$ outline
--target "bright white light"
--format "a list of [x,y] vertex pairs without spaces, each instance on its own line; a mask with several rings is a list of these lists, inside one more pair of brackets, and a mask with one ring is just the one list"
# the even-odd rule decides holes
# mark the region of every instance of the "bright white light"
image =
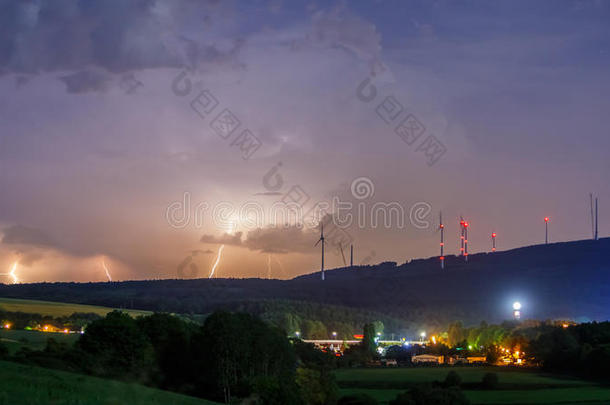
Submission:
[[210,280],[214,275],[215,271],[218,265],[221,258],[222,250],[224,249],[224,245],[221,245],[218,251],[217,257],[215,262],[212,268],[210,273],[209,278]]
[[427,337],[426,336],[426,333],[424,332],[423,332],[419,335],[423,338]]
[[102,259],[102,266],[105,271],[108,281],[112,281],[112,279],[109,270],[106,265],[104,259]]
[[18,263],[16,260],[15,263],[13,265],[9,274],[13,281],[13,284],[17,284],[19,283],[19,279],[16,274],[16,271]]
[[516,310],[520,310],[522,306],[520,302],[514,302],[513,305],[513,309]]
[[18,284],[20,281],[17,275],[16,274],[18,263],[16,260],[13,264],[9,273],[0,273],[0,275],[3,275],[8,276],[12,279],[12,283],[14,284]]

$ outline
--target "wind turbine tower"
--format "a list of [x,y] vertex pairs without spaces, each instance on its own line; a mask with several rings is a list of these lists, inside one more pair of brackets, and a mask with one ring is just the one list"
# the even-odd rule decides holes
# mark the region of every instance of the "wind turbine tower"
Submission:
[[590,193],[590,198],[591,218],[591,222],[592,234],[593,240],[598,240],[598,197],[595,197],[595,208],[594,210],[593,201],[593,195],[594,194]]
[[325,280],[324,259],[324,252],[325,240],[323,232],[323,224],[321,221],[320,225],[321,229],[321,233],[320,238],[316,243],[314,247],[318,245],[321,241],[321,280],[323,281]]
[[444,225],[442,219],[442,212],[439,212],[439,220],[440,240],[440,259],[441,269],[444,269]]
[[464,254],[465,260],[467,263],[468,259],[468,222],[464,222]]
[[595,238],[593,239],[598,240],[598,199],[596,196],[595,201]]
[[460,216],[460,228],[461,232],[460,241],[460,255],[463,256],[464,256],[464,226],[465,222],[462,216]]

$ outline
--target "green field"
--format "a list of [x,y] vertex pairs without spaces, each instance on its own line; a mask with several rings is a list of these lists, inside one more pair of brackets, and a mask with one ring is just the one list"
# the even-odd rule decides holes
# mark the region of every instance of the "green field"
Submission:
[[25,347],[35,350],[41,350],[45,348],[48,338],[52,338],[61,343],[73,344],[81,334],[73,333],[68,334],[60,333],[20,330],[12,330],[0,329],[0,342],[7,346],[11,354],[16,353],[20,348]]
[[342,369],[336,371],[336,378],[338,382],[345,381],[386,382],[399,382],[414,383],[438,381],[442,381],[450,370],[458,372],[463,382],[480,382],[484,374],[488,372],[493,372],[497,374],[501,383],[539,385],[582,385],[587,383],[580,380],[563,378],[547,375],[533,371],[508,368],[504,367],[420,367],[416,368],[376,368]]
[[0,361],[0,405],[122,405],[212,405],[217,403],[150,388],[135,384],[130,384],[76,374]]
[[[115,309],[113,308],[98,306],[46,301],[31,300],[7,298],[0,298],[0,309],[5,311],[12,312],[37,313],[42,315],[46,315],[55,317],[68,316],[75,312],[88,313],[95,313],[101,316],[105,316],[109,312]],[[148,315],[153,313],[149,311],[129,310],[121,310],[133,316]]]
[[355,393],[366,393],[384,404],[406,390],[409,384],[439,381],[443,381],[449,371],[454,369],[461,377],[464,384],[480,382],[485,373],[492,372],[498,374],[500,386],[498,390],[483,390],[465,389],[464,392],[474,405],[506,404],[581,404],[592,403],[605,404],[610,403],[610,388],[600,386],[588,381],[544,374],[535,371],[494,367],[431,367],[429,368],[394,368],[340,369],[335,374],[343,395]]

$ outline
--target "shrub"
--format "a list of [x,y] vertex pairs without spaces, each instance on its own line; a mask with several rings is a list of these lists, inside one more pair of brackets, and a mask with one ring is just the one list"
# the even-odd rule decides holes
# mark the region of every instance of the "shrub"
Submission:
[[498,387],[499,381],[498,375],[496,373],[488,372],[483,376],[482,381],[482,386],[486,389],[495,389]]
[[449,372],[444,381],[444,386],[447,387],[458,387],[461,385],[462,381],[461,377],[453,370]]
[[389,402],[389,405],[465,405],[469,405],[470,402],[458,387],[444,388],[434,387],[427,385],[423,385],[414,388],[404,393],[400,394],[393,400]]
[[362,394],[356,394],[344,396],[338,400],[337,405],[376,405],[379,403],[375,399],[366,394],[360,393]]

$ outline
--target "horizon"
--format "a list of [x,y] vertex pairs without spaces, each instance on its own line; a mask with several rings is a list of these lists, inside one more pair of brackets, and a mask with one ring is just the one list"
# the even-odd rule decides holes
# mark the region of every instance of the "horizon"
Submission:
[[349,246],[353,244],[356,264],[439,256],[439,212],[444,216],[445,255],[459,253],[460,215],[469,222],[468,253],[490,251],[492,233],[496,233],[498,251],[545,242],[544,217],[549,217],[549,242],[582,240],[592,235],[589,193],[599,200],[599,233],[607,237],[609,228],[607,175],[610,171],[608,126],[610,49],[610,4],[598,1],[472,2],[467,4],[388,1],[384,2],[159,2],[117,4],[102,2],[3,2],[0,6],[0,78],[2,131],[0,142],[0,282],[97,281],[160,278],[250,277],[290,279],[320,267],[319,223],[328,223],[324,266],[335,269],[349,263]]
[[[70,283],[84,284],[91,283],[100,283],[105,284],[109,283],[161,281],[190,280],[196,281],[207,280],[249,280],[272,281],[292,281],[298,278],[320,275],[320,269],[311,271],[296,275],[291,278],[242,277],[214,277],[182,278],[178,277],[129,279],[117,280],[79,281],[51,281],[43,280],[31,282],[8,283],[0,282],[0,285],[18,285],[37,284]],[[597,241],[592,239],[585,239],[562,241],[521,246],[505,250],[475,252],[470,254],[470,256],[477,256],[498,254],[507,253],[546,246],[550,248],[554,245],[567,245],[585,242],[595,243],[599,241],[610,240],[610,237],[600,237]],[[412,264],[424,262],[433,262],[429,264],[434,267],[436,274],[446,271],[451,272],[455,270],[450,264],[441,269],[438,265],[439,255],[426,257],[413,258],[404,262],[395,262],[397,267],[408,266]],[[362,267],[369,267],[373,270],[382,264],[393,261],[381,261],[376,263],[358,264],[338,267],[326,268],[324,272],[348,271],[358,269],[360,272]],[[445,255],[445,258],[450,258],[453,260],[459,260],[462,265],[467,265],[467,263],[462,263],[463,257],[458,253],[454,254]],[[453,266],[458,267],[458,271],[462,269],[462,266]]]

